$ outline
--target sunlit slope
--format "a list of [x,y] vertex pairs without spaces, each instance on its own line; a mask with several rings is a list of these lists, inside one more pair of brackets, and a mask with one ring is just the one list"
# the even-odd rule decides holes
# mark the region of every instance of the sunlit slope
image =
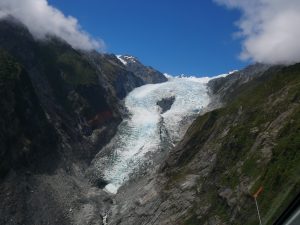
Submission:
[[235,89],[231,94],[232,98],[225,107],[208,113],[198,118],[189,129],[183,140],[171,155],[164,168],[168,175],[169,181],[166,187],[171,196],[178,192],[178,186],[182,183],[192,174],[198,175],[197,182],[190,191],[194,191],[194,199],[189,210],[181,219],[180,224],[204,224],[208,221],[215,221],[219,224],[243,224],[250,225],[258,224],[255,204],[252,195],[261,185],[265,189],[258,198],[258,202],[261,209],[263,224],[272,224],[289,203],[298,193],[300,189],[300,74],[300,64],[288,67],[273,67],[260,77]]

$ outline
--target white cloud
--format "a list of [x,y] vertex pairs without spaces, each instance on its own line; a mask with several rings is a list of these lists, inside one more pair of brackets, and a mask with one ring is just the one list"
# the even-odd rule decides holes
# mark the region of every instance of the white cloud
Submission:
[[216,2],[225,5],[230,8],[234,8],[239,9],[242,13],[241,20],[236,23],[240,29],[240,34],[243,38],[243,50],[241,54],[241,59],[251,59],[257,62],[260,62],[274,64],[290,64],[300,62],[300,0],[213,0]]
[[47,0],[0,0],[0,19],[10,15],[21,21],[21,22],[27,26],[30,31],[36,38],[41,39],[45,38],[48,35],[54,35],[68,42],[72,47],[85,50],[100,49],[104,47],[104,43],[100,40],[96,40],[90,37],[86,32],[82,30],[76,18],[70,16],[66,16],[60,11],[52,6],[48,4]]

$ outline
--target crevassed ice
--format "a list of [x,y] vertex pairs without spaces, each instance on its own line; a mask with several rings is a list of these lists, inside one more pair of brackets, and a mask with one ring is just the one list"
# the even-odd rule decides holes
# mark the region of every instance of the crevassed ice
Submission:
[[[130,113],[130,117],[122,122],[113,141],[115,146],[112,163],[106,166],[104,177],[109,183],[105,188],[108,192],[116,193],[118,189],[124,182],[128,180],[129,176],[132,172],[137,170],[147,157],[147,153],[153,152],[159,149],[160,141],[159,126],[159,122],[162,116],[166,125],[165,126],[173,141],[179,140],[185,131],[180,128],[180,122],[186,117],[195,115],[201,112],[210,102],[207,90],[207,86],[208,78],[197,78],[193,77],[187,78],[169,78],[169,81],[164,83],[147,85],[134,89],[125,99],[125,105]],[[174,96],[175,100],[172,106],[169,110],[162,114],[157,102],[161,99]]]

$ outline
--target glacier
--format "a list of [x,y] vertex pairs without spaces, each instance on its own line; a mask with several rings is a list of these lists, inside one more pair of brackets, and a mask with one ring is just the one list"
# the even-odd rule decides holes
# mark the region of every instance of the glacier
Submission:
[[[167,76],[169,81],[157,84],[150,84],[139,87],[130,92],[125,99],[125,106],[128,111],[128,117],[123,120],[118,129],[117,133],[106,148],[109,148],[109,154],[94,160],[94,164],[98,169],[103,171],[103,179],[108,183],[105,187],[106,191],[115,194],[122,185],[129,179],[132,174],[137,173],[142,165],[151,161],[151,155],[156,152],[162,150],[162,124],[167,135],[168,133],[168,139],[173,145],[181,139],[194,118],[205,111],[210,102],[207,84],[211,78],[206,77],[202,78],[192,77],[175,77]],[[164,113],[158,103],[161,99],[171,98],[175,99],[169,110]]]

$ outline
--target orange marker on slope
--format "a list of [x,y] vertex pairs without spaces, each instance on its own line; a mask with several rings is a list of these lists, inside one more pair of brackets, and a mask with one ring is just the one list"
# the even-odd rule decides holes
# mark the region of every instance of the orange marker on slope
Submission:
[[263,190],[263,187],[261,186],[253,195],[254,199],[255,197],[256,199]]
[[255,202],[258,215],[258,220],[259,218],[260,225],[262,225],[262,222],[260,214],[258,205],[257,200],[257,198],[263,190],[263,189],[262,185],[256,192],[256,193],[253,194],[253,195]]

